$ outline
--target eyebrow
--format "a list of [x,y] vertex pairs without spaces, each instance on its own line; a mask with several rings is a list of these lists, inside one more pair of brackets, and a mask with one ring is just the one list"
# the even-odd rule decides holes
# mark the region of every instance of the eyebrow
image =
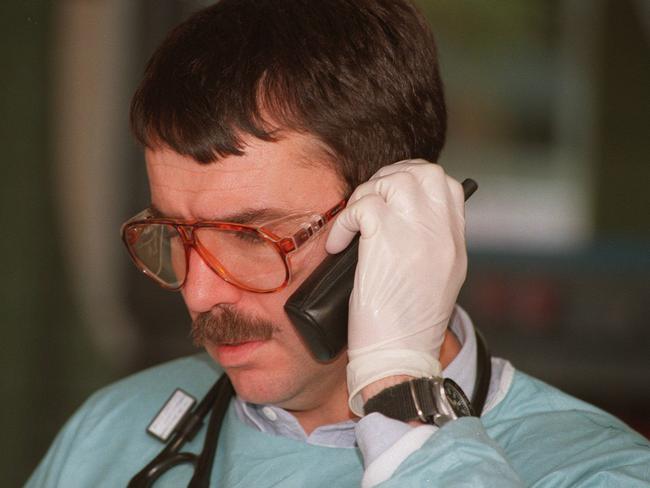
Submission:
[[[198,219],[196,220],[223,222],[242,224],[257,224],[285,217],[297,213],[294,211],[289,211],[277,208],[249,208],[232,214],[219,216],[215,216],[209,219]],[[152,214],[155,218],[164,218],[177,219],[177,217],[164,214],[153,204],[149,207]]]

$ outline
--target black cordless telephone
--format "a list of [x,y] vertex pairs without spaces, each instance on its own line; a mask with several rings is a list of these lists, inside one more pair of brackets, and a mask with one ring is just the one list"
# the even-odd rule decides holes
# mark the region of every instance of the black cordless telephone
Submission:
[[[337,254],[328,256],[292,295],[285,304],[284,308],[295,327],[317,360],[325,362],[334,359],[347,344],[348,305],[353,286],[358,254],[358,235],[345,250]],[[466,201],[479,187],[474,180],[466,179],[462,184]]]

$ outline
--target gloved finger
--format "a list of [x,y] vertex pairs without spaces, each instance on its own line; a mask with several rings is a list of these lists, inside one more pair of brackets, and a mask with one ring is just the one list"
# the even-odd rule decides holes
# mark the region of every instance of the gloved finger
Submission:
[[371,179],[380,179],[399,172],[407,172],[413,174],[426,191],[428,197],[433,200],[441,201],[446,200],[452,202],[454,207],[464,219],[465,200],[464,191],[461,184],[454,178],[446,174],[443,167],[422,159],[415,159],[413,160],[405,160],[380,168]]
[[379,179],[387,177],[393,177],[397,174],[411,174],[427,196],[432,201],[445,202],[449,194],[447,190],[447,180],[451,178],[445,172],[443,167],[437,164],[431,163],[422,159],[402,161],[382,168],[370,179],[374,178]]
[[382,219],[388,210],[385,201],[378,194],[369,194],[347,206],[337,217],[328,236],[326,244],[326,249],[328,253],[335,254],[346,248],[354,238],[358,231],[365,238],[371,238],[377,231],[381,224]]
[[358,186],[348,200],[348,205],[354,204],[361,199],[371,195],[377,195],[381,197],[383,201],[395,209],[399,209],[405,212],[414,207],[417,200],[422,194],[422,190],[416,176],[409,172],[403,171],[398,172],[382,177],[374,177]]
[[443,200],[442,196],[446,195],[445,188],[446,181],[449,177],[445,172],[443,167],[437,164],[431,163],[422,159],[402,161],[386,166],[377,171],[369,181],[378,180],[385,178],[393,179],[396,174],[410,174],[424,190],[428,197],[434,200]]
[[446,183],[452,200],[454,204],[454,207],[462,218],[464,221],[465,207],[465,199],[464,190],[461,183],[451,177],[447,175]]
[[439,166],[435,164],[423,159],[407,159],[391,164],[381,167],[370,179],[380,178],[401,171],[407,171],[407,168],[415,168],[428,167],[434,165]]

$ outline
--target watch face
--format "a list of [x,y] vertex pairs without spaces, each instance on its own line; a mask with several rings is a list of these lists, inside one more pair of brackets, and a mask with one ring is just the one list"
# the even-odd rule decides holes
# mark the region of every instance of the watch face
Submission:
[[459,386],[452,380],[447,378],[443,382],[443,386],[447,399],[447,400],[454,411],[459,417],[466,416],[475,416],[470,402]]

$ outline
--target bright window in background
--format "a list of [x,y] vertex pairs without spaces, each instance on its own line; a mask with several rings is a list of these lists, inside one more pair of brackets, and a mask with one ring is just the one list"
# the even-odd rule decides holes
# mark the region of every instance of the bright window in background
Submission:
[[599,2],[586,2],[531,0],[524,2],[486,2],[478,0],[465,0],[461,2],[419,0],[419,4],[432,22],[439,48],[442,75],[445,83],[449,113],[449,140],[440,162],[458,179],[472,177],[479,182],[480,188],[467,207],[468,242],[471,249],[486,250],[562,251],[575,248],[589,242],[593,234],[592,183],[593,111],[594,107],[593,66],[594,38],[599,22]]

